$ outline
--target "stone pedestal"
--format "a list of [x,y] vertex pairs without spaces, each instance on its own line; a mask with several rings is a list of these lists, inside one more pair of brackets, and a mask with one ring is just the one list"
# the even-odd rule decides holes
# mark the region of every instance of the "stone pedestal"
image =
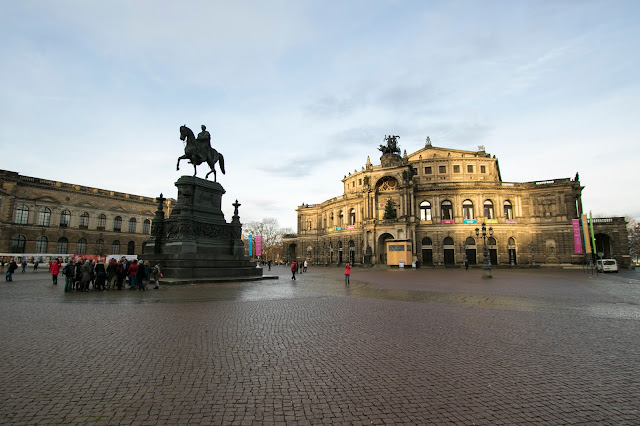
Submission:
[[164,278],[182,279],[203,278],[258,278],[262,276],[262,270],[244,254],[244,245],[241,239],[242,226],[236,211],[231,223],[226,222],[221,207],[222,195],[226,192],[219,183],[194,177],[182,176],[177,180],[178,194],[177,202],[169,217],[165,219],[161,209],[157,210],[152,229],[152,235],[145,245],[142,258],[154,265],[156,261],[160,262]]

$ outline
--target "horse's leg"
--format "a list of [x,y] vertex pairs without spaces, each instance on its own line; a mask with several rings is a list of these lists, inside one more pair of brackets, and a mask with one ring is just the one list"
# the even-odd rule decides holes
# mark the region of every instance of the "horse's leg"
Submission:
[[177,162],[177,166],[176,170],[179,170],[179,166],[180,160],[184,159],[188,159],[189,158],[185,155],[184,155],[180,157],[179,157]]
[[193,176],[195,177],[197,173],[196,165],[197,164],[193,163],[194,170],[194,174]]

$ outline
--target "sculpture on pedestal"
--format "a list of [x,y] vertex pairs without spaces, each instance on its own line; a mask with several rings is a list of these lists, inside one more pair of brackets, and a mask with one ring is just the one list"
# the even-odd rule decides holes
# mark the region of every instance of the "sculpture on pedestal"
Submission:
[[214,172],[214,182],[218,181],[215,166],[218,161],[220,169],[225,175],[224,161],[224,157],[210,146],[210,133],[206,130],[206,126],[202,125],[202,130],[196,138],[192,130],[185,125],[180,127],[180,139],[186,142],[184,155],[178,158],[177,166],[176,170],[179,170],[180,159],[188,159],[190,163],[194,165],[194,177],[197,172],[196,167],[205,161],[209,165],[210,170],[205,177],[206,180],[210,174]]

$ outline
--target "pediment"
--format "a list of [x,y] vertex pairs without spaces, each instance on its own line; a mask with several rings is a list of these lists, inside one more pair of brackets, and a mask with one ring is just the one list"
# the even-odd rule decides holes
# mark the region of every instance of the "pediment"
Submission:
[[117,206],[110,210],[117,212],[128,213],[128,211],[122,207],[121,206]]
[[81,207],[94,209],[95,207],[95,206],[85,201],[76,204],[77,207]]
[[140,213],[143,216],[154,216],[155,213],[148,210],[146,211],[144,211]]

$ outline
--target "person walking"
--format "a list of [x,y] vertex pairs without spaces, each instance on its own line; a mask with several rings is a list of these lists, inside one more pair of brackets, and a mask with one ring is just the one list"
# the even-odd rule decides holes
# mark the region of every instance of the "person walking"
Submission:
[[159,284],[159,280],[162,276],[160,264],[160,262],[156,262],[155,266],[154,264],[153,272],[152,272],[155,285],[154,289],[160,289]]
[[65,277],[65,287],[64,291],[69,292],[73,290],[74,284],[75,271],[74,270],[74,263],[70,260],[64,267],[62,272]]
[[136,283],[136,279],[138,268],[138,260],[134,259],[132,263],[129,266],[127,272],[129,276],[129,289],[131,290],[135,290]]
[[106,271],[106,278],[107,282],[106,286],[109,291],[115,289],[115,284],[117,280],[117,262],[115,258],[111,258],[107,266]]
[[290,279],[295,280],[296,280],[295,274],[296,274],[298,267],[297,262],[294,260],[291,265],[292,278]]
[[18,267],[14,259],[12,258],[7,267],[6,280],[7,281],[12,281],[12,276],[15,271]]
[[305,258],[305,260],[303,264],[303,272],[307,273],[305,272],[307,272],[308,262]]
[[54,285],[57,285],[57,279],[62,265],[61,264],[60,258],[57,258],[55,261],[50,264],[50,272],[52,276],[52,280]]
[[88,292],[89,290],[89,285],[92,279],[93,268],[89,259],[86,259],[84,263],[81,268],[82,274],[81,287],[81,291]]
[[[147,276],[146,273],[146,269],[144,265],[145,264],[141,262],[138,266],[135,273],[134,280],[138,287],[138,289],[143,291],[146,290],[145,287],[144,281]],[[133,263],[136,263],[135,259]]]
[[22,273],[26,273],[25,272],[27,266],[27,262],[26,259],[23,259],[22,264],[21,262],[22,269]]
[[345,285],[349,285],[350,283],[350,279],[351,269],[352,267],[350,263],[348,262],[345,267],[345,273],[344,271],[345,279]]

